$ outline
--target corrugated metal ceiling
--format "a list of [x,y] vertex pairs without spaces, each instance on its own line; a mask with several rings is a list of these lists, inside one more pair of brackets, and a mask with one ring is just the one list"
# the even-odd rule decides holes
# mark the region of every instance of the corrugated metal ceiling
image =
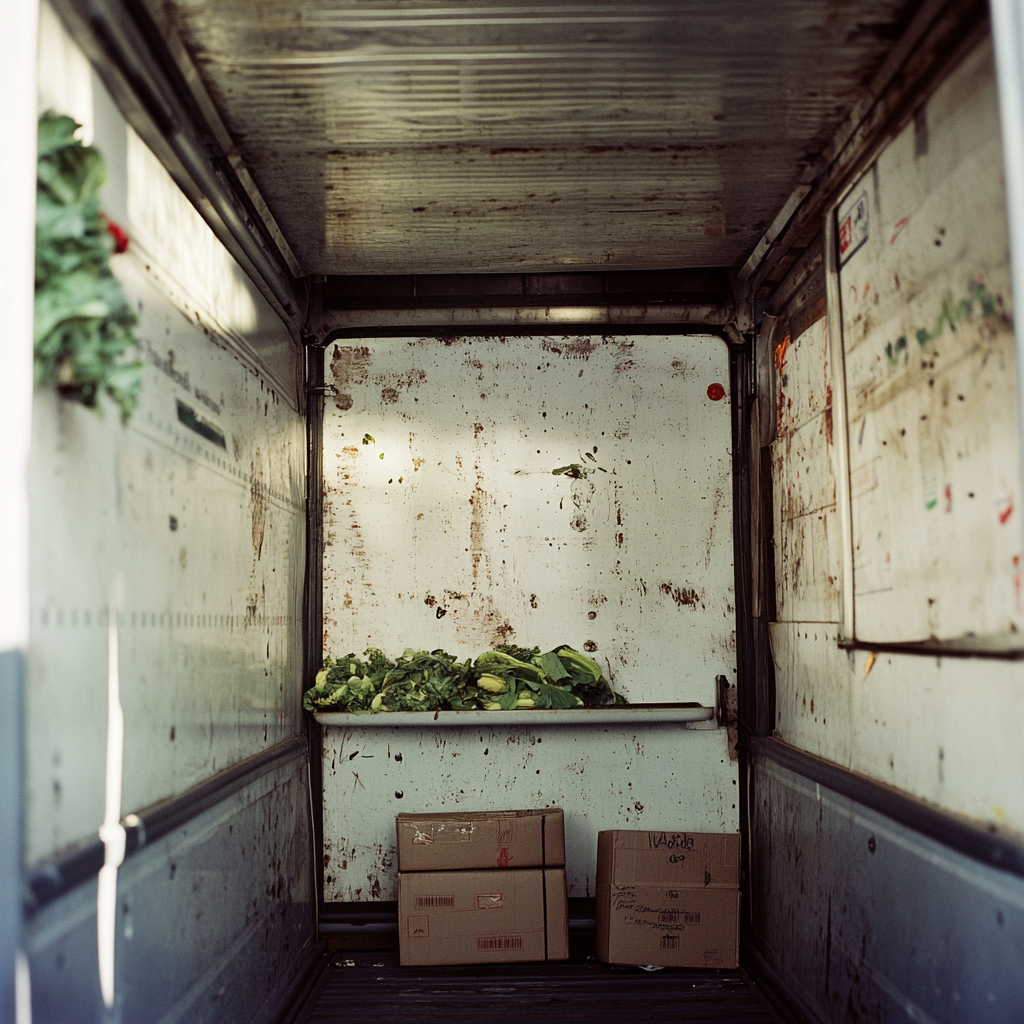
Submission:
[[147,0],[157,21],[173,20],[270,208],[306,272],[318,274],[460,273],[726,266],[740,265],[872,76],[918,4],[905,0],[777,0],[771,5],[741,0],[693,0],[675,3],[483,2],[438,6],[426,0],[375,4],[232,0]]

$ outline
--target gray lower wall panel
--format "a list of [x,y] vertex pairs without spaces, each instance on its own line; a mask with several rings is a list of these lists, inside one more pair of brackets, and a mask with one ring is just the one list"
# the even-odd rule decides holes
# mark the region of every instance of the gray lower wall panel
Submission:
[[891,1022],[1001,1024],[1024,1022],[1024,878],[984,865],[755,753],[753,757],[750,807],[752,923],[757,942],[770,967],[808,1010],[825,1022]]
[[96,881],[83,885],[43,908],[27,926],[27,940],[32,976],[33,1024],[62,1024],[114,1020],[128,1024],[203,1024],[258,1024],[269,1019],[314,942],[315,906],[311,877],[311,848],[305,759],[301,757],[284,764],[127,860],[119,872],[118,887],[115,1012],[108,1017],[101,1001],[97,966]]

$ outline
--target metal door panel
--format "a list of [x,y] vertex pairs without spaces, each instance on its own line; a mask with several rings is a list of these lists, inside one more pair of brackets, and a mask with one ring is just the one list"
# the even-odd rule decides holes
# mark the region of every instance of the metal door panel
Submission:
[[[717,337],[406,338],[336,343],[326,351],[326,378],[335,388],[324,422],[325,523],[324,652],[340,655],[374,645],[394,657],[407,647],[446,649],[467,658],[506,641],[549,648],[565,642],[590,652],[629,700],[715,702],[715,675],[735,678],[728,351]],[[494,725],[394,729],[384,714],[324,728],[325,899],[346,901],[394,898],[394,813],[459,806],[469,809],[561,805],[567,810],[570,894],[592,895],[597,830],[614,827],[736,831],[736,767],[729,755],[725,731],[647,724],[516,726],[516,712],[495,713]]]

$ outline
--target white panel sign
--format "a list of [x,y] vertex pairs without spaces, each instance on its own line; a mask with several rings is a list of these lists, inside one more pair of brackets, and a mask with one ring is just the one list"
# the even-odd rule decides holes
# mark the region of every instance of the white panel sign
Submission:
[[1024,627],[1021,586],[1021,494],[1018,457],[1015,367],[1005,202],[991,47],[987,42],[972,53],[885,151],[840,209],[839,246],[844,246],[843,217],[865,196],[871,209],[872,231],[859,247],[854,227],[840,278],[848,403],[856,638],[866,641],[970,640],[978,636],[1009,636]]

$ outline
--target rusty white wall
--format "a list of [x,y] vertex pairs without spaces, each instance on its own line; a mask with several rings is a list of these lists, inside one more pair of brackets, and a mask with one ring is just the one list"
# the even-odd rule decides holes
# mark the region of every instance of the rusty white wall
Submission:
[[[407,338],[337,343],[326,350],[326,378],[336,388],[323,424],[326,507],[324,574],[324,653],[339,655],[377,645],[393,656],[408,648],[444,648],[465,658],[507,641],[548,649],[562,642],[590,652],[630,701],[714,701],[714,676],[735,678],[730,433],[727,347],[715,337]],[[386,715],[324,730],[325,899],[389,899],[393,896],[395,812],[560,805],[567,813],[570,894],[592,895],[598,828],[738,829],[737,775],[724,730],[672,727],[517,727],[511,711],[491,728],[388,729]],[[574,463],[581,468],[577,479],[551,471]]]
[[[1007,326],[1006,241],[991,50],[985,42],[955,71],[850,193],[869,197],[869,240],[842,268],[844,332],[851,332],[846,368],[850,399],[849,442],[852,451],[858,634],[879,640],[1007,629],[1020,615],[1015,556],[1020,546],[1012,337]],[[790,743],[948,809],[996,825],[1024,831],[1024,742],[1024,671],[1013,662],[840,650],[841,545],[836,511],[835,448],[840,426],[832,423],[832,376],[824,318],[793,338],[775,338],[777,439],[773,446],[777,620],[770,628],[777,684],[778,734]],[[972,315],[943,322],[941,312],[974,293]],[[893,589],[873,595],[867,579],[889,572]],[[976,290],[982,284],[993,297],[998,312],[986,317]],[[912,325],[936,335],[920,342]],[[879,549],[888,528],[893,545]]]
[[[189,789],[217,771],[295,734],[300,728],[301,616],[304,563],[305,433],[303,421],[231,346],[249,333],[291,347],[284,328],[268,319],[261,299],[202,223],[182,216],[166,221],[162,251],[146,251],[158,197],[171,203],[171,180],[133,134],[52,11],[43,6],[41,106],[71,111],[106,157],[109,175],[102,204],[132,239],[128,254],[113,257],[113,266],[139,316],[138,337],[145,368],[140,403],[126,428],[109,405],[102,417],[43,388],[35,394],[31,480],[31,618],[27,695],[27,861],[32,865],[94,839],[104,813],[104,778],[107,735],[107,620],[116,605],[120,630],[121,697],[126,721],[122,811],[127,813]],[[224,441],[217,444],[179,421],[179,402],[205,419]],[[175,292],[170,283],[191,280],[190,256],[204,269],[208,287],[198,295]],[[175,251],[165,235],[180,228],[193,242]]]
[[[335,343],[326,350],[326,378],[336,389],[324,420],[325,525],[324,588],[324,653],[339,656],[374,644],[394,657],[406,648],[444,648],[465,658],[507,641],[549,649],[562,642],[591,653],[617,687],[633,701],[695,701],[713,704],[715,675],[735,677],[730,438],[727,351],[721,339],[702,336],[636,336],[632,337],[407,338]],[[579,478],[551,472],[575,463]]]

